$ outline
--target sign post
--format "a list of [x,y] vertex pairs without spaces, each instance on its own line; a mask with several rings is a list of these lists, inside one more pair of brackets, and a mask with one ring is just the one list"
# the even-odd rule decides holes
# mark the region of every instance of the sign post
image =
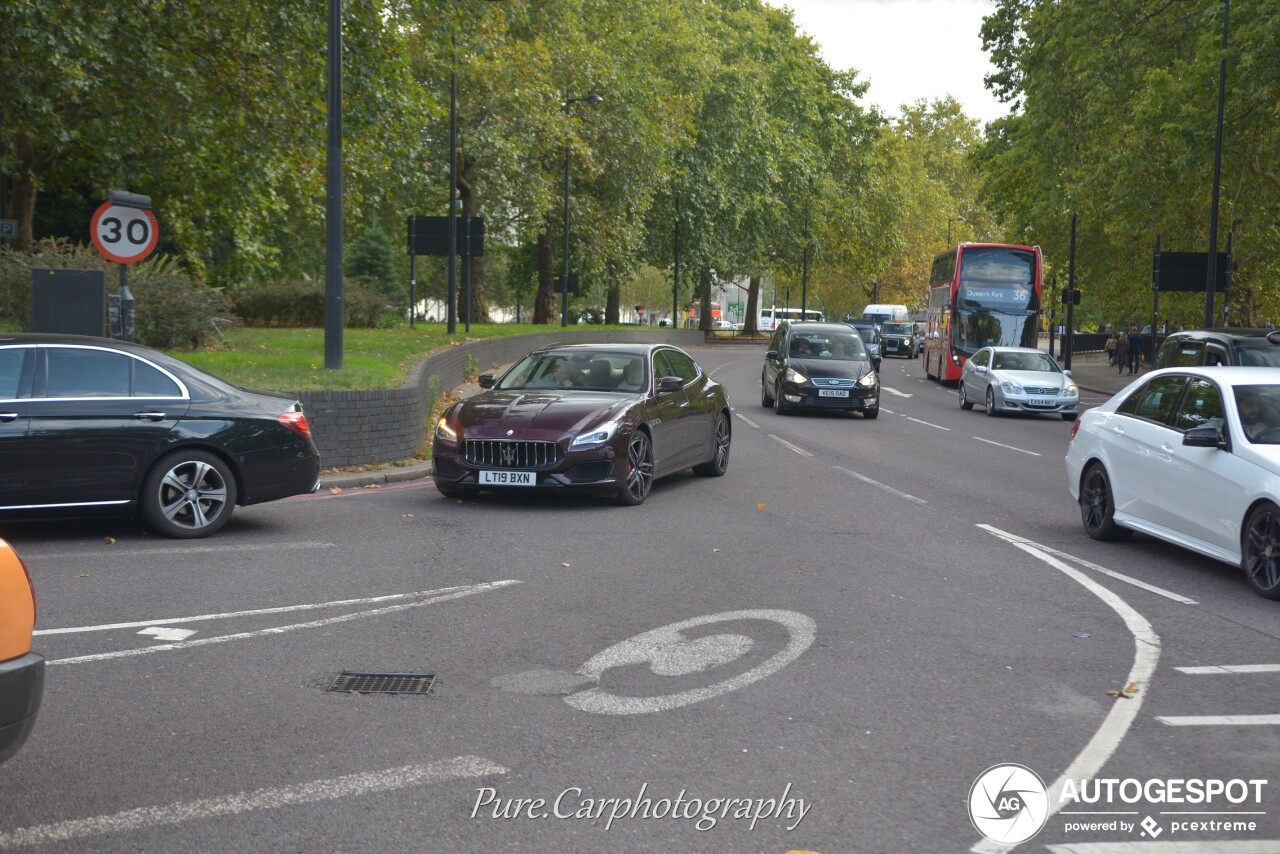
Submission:
[[134,301],[127,287],[127,265],[141,261],[151,255],[158,243],[159,231],[157,220],[151,210],[151,197],[123,191],[112,191],[109,201],[103,203],[95,212],[91,220],[90,233],[94,245],[104,257],[120,265],[120,281],[118,293],[111,298],[112,336],[132,342],[134,333]]

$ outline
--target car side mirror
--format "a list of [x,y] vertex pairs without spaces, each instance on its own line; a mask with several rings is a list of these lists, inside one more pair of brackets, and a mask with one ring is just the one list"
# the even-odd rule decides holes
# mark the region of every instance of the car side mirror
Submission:
[[684,383],[681,378],[674,376],[664,376],[659,380],[658,391],[659,394],[668,392],[679,391],[683,389]]
[[1184,434],[1182,444],[1189,447],[1226,448],[1226,443],[1222,436],[1219,428],[1214,426],[1201,426],[1189,429]]
[[774,350],[770,350],[765,353],[765,358],[769,360],[776,360],[779,356],[779,352]]
[[481,389],[490,389],[494,387],[496,383],[496,380],[493,374],[482,374],[477,379],[477,383]]
[[974,371],[979,374],[983,374],[987,373],[988,369],[983,366],[974,366]]
[[1066,369],[1061,372],[1065,375],[1064,376],[1068,377],[1072,376],[1072,372],[1070,369]]

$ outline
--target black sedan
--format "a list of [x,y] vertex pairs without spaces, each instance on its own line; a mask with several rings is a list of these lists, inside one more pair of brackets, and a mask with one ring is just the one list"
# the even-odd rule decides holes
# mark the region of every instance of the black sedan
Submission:
[[319,455],[299,401],[289,396],[243,390],[156,350],[118,341],[87,337],[32,334],[0,334],[0,518],[71,513],[140,513],[155,530],[174,538],[202,538],[225,526],[236,504],[248,505],[313,491],[318,487]]
[[703,372],[690,355],[677,348],[658,344],[559,345],[533,351],[499,377],[487,374],[478,378],[484,392],[451,406],[436,423],[433,444],[434,481],[445,497],[461,497],[483,490],[564,490],[609,494],[623,505],[638,505],[648,497],[654,479],[689,468],[704,476],[719,477],[727,470],[731,439],[730,409],[724,387]]
[[861,337],[849,325],[807,322],[783,324],[776,330],[762,368],[762,405],[783,414],[796,410],[833,410],[858,411],[867,419],[878,418],[880,386],[878,376]]

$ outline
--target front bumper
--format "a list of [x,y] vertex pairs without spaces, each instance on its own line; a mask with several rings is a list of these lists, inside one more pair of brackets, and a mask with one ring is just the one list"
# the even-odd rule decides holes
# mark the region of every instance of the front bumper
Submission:
[[28,654],[0,663],[0,763],[14,755],[26,740],[34,725],[43,695],[45,664],[43,657],[34,653]]
[[789,407],[801,409],[858,411],[877,408],[879,400],[879,389],[863,390],[858,388],[848,389],[849,397],[833,397],[820,395],[818,388],[808,384],[798,386],[784,382],[781,389],[783,403]]
[[1005,395],[997,393],[997,407],[1006,411],[1051,414],[1074,414],[1078,412],[1079,397],[1045,398],[1039,398],[1024,396]]

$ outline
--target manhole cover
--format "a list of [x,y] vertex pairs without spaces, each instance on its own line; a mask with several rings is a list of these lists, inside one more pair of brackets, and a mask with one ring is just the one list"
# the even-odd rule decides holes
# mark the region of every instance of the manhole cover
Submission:
[[427,694],[431,688],[435,678],[434,674],[388,673],[364,673],[343,671],[337,677],[326,691],[368,694],[374,693],[391,694]]

